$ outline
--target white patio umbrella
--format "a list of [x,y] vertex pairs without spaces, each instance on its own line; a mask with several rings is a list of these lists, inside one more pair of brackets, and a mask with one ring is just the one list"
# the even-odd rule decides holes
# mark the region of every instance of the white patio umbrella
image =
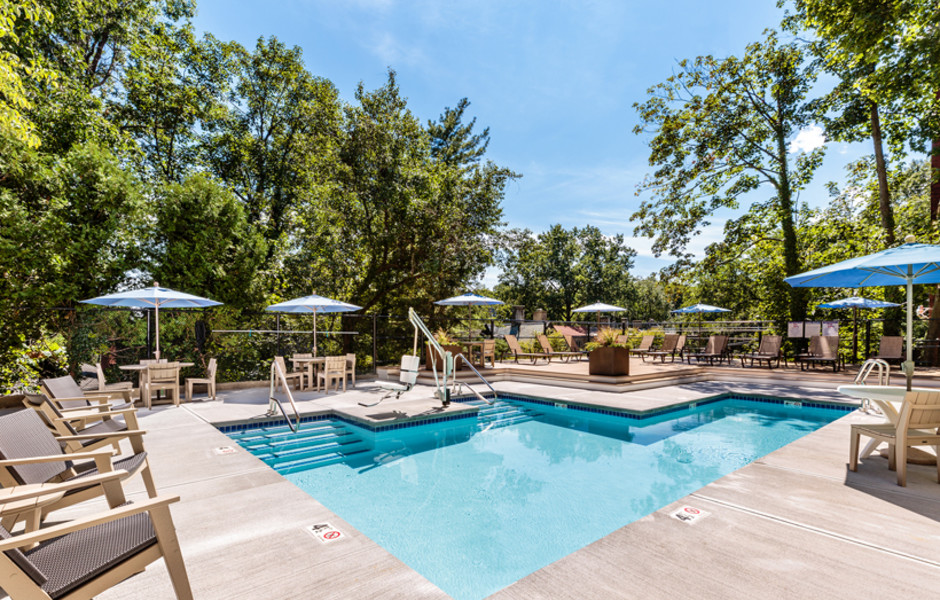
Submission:
[[911,389],[914,368],[913,357],[913,284],[940,284],[940,245],[916,244],[913,236],[907,236],[905,245],[838,263],[786,278],[786,282],[795,287],[839,287],[850,288],[905,285],[907,293],[906,310],[907,329],[906,342],[906,361],[903,365],[907,381],[907,390]]
[[600,312],[625,312],[627,309],[613,305],[598,302],[572,310],[575,313],[583,313],[596,312],[596,319],[599,327],[600,321],[599,316]]
[[314,317],[314,345],[313,352],[315,357],[317,353],[317,313],[324,313],[349,312],[362,309],[358,306],[314,294],[309,296],[294,299],[268,306],[265,310],[273,312],[294,313],[312,313]]
[[469,293],[449,298],[443,300],[435,301],[434,304],[445,306],[468,306],[468,342],[470,338],[470,331],[472,324],[472,306],[491,306],[504,304],[502,301],[472,293]]
[[160,308],[182,308],[205,307],[221,305],[222,303],[209,299],[161,287],[155,282],[153,286],[124,292],[115,293],[80,301],[83,303],[108,306],[142,309],[154,308],[155,314],[156,346],[155,357],[160,359],[160,339],[159,312]]

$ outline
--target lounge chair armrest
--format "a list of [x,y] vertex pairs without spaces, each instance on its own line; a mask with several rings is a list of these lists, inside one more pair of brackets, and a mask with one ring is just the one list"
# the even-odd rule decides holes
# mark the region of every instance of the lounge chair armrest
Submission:
[[0,552],[30,545],[50,539],[136,514],[146,512],[165,507],[180,500],[179,496],[161,496],[138,503],[129,504],[101,513],[45,528],[29,533],[22,534],[0,541]]
[[114,450],[108,449],[100,449],[95,451],[53,455],[47,456],[37,456],[14,459],[8,459],[0,460],[0,467],[9,466],[15,466],[35,463],[58,462],[87,459],[96,459],[103,456],[109,458],[115,455]]
[[52,493],[63,492],[73,489],[80,489],[114,480],[119,480],[128,476],[128,472],[124,470],[115,470],[110,472],[92,475],[67,482],[51,484],[45,486],[41,489],[36,489],[24,492],[16,492],[16,487],[13,488],[14,492],[11,495],[3,497],[2,502],[9,503],[44,496]]
[[136,413],[136,409],[124,409],[120,410],[88,413],[87,415],[82,415],[69,417],[65,416],[56,418],[55,421],[59,422],[68,421],[66,422],[79,421],[91,419],[99,420],[99,417],[106,416],[123,416],[129,413]]
[[96,405],[77,407],[65,408],[59,407],[59,412],[64,413],[62,414],[83,411],[87,412],[90,415],[99,414],[103,410],[107,410],[108,406],[101,404]]
[[104,390],[89,390],[91,391],[86,391],[84,397],[75,399],[82,399],[86,400],[90,402],[96,401],[100,404],[106,404],[110,402],[111,396],[104,394]]
[[[57,436],[56,439],[60,441],[70,441],[93,440],[115,437],[119,438],[130,437],[138,437],[143,435],[147,432],[144,430],[125,430],[127,431],[113,432],[105,432],[90,434],[83,434],[64,436]],[[69,457],[73,457],[75,455],[69,455]]]

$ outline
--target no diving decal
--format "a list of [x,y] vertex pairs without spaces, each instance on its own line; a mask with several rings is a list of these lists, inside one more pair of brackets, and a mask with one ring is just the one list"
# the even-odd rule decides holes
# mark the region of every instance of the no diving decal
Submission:
[[341,531],[335,528],[330,523],[322,523],[309,526],[306,529],[310,532],[323,543],[328,543],[343,540],[346,536]]
[[706,512],[691,506],[683,506],[671,514],[672,517],[684,522],[691,524],[693,524],[698,520],[709,515],[710,514]]

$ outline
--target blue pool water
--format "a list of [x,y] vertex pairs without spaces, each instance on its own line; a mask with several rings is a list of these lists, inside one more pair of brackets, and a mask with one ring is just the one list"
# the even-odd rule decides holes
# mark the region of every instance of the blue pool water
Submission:
[[309,440],[294,442],[285,427],[229,433],[243,446],[277,468],[294,483],[457,600],[477,600],[662,507],[846,414],[845,409],[801,407],[745,400],[723,400],[641,421],[515,401],[481,409],[480,417],[377,433],[335,421],[304,424]]

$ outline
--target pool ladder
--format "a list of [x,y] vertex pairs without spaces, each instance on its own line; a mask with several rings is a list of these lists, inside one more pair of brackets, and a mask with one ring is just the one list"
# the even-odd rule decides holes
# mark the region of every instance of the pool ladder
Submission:
[[[885,360],[874,358],[866,360],[861,366],[858,373],[855,378],[854,384],[859,385],[867,385],[867,379],[877,367],[878,374],[878,386],[886,386],[890,384],[890,366]],[[862,410],[868,412],[871,408],[871,400],[865,397],[862,402]]]

